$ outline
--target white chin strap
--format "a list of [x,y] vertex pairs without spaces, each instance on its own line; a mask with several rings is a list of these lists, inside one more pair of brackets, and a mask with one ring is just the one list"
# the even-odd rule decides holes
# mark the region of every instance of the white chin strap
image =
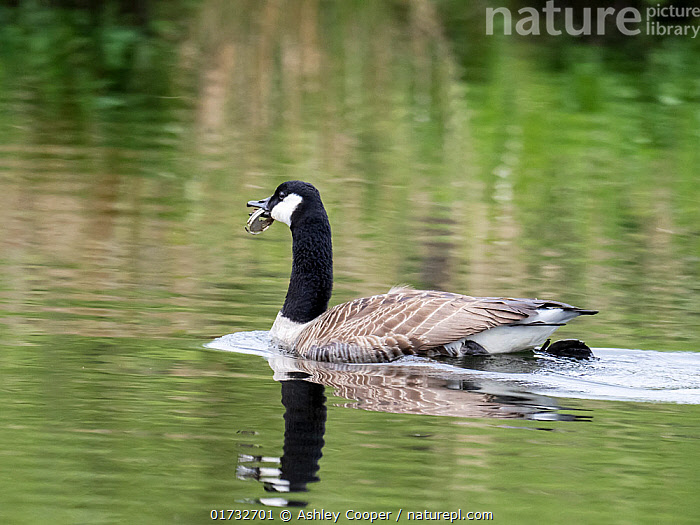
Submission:
[[292,215],[302,200],[302,198],[299,194],[292,193],[287,196],[272,209],[270,213],[273,219],[284,223],[291,227],[291,219]]

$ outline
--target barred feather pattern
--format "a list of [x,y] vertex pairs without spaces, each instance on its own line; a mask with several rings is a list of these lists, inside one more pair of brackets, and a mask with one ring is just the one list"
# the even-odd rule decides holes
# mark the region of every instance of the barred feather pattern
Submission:
[[560,302],[525,299],[474,297],[446,292],[416,290],[405,288],[394,288],[389,293],[355,300],[333,307],[306,325],[293,347],[294,354],[319,361],[356,363],[389,362],[406,355],[417,355],[456,354],[455,350],[447,350],[445,346],[488,329],[519,322],[537,313],[538,309],[548,307],[579,311],[576,307]]
[[558,408],[555,400],[547,397],[508,389],[501,384],[495,385],[488,382],[480,382],[478,392],[453,388],[456,380],[461,387],[464,378],[454,372],[447,376],[440,375],[436,370],[422,367],[414,368],[409,366],[393,367],[381,367],[322,362],[280,356],[269,361],[277,380],[284,381],[291,378],[305,377],[307,381],[333,388],[335,396],[356,401],[342,405],[351,408],[393,413],[407,413],[462,417],[528,418],[530,414],[543,411],[543,407]]

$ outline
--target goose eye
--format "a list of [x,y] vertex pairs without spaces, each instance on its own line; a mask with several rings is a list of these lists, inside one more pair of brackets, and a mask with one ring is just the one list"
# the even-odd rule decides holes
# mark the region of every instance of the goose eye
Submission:
[[283,191],[279,193],[279,199],[282,200],[287,196],[287,193]]

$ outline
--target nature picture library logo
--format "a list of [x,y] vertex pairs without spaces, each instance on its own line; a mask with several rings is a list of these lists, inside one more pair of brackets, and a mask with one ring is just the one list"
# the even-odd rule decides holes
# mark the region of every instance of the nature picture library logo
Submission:
[[[584,7],[580,8],[556,6],[554,0],[550,0],[539,10],[534,7],[523,7],[514,12],[506,7],[486,8],[486,35],[492,35],[502,29],[503,35],[537,35],[546,34],[555,36],[564,33],[574,36],[605,35],[606,31],[615,30],[626,36],[645,34],[653,36],[684,36],[696,38],[700,32],[700,26],[691,24],[692,20],[700,17],[700,7],[681,7],[659,3],[642,8],[632,7],[615,8],[611,7]],[[544,25],[542,20],[544,14]]]

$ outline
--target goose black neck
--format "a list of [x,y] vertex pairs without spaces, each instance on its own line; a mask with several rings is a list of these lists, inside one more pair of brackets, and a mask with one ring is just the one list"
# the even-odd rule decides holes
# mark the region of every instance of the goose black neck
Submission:
[[314,319],[326,310],[332,293],[333,277],[332,246],[330,224],[324,208],[321,206],[311,213],[306,213],[302,216],[293,218],[291,229],[293,240],[293,261],[289,287],[282,310],[282,315],[294,322],[305,323]]

